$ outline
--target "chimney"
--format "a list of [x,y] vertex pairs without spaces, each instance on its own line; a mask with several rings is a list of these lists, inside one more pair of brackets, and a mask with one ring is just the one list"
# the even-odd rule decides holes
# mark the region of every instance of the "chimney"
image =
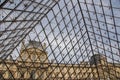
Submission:
[[46,47],[46,43],[44,43],[43,48],[45,51]]
[[21,52],[24,48],[25,50],[25,40],[23,40],[21,46]]

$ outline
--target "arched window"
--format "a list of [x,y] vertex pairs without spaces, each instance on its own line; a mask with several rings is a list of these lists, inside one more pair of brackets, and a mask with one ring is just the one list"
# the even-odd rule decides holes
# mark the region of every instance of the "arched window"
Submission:
[[37,57],[37,55],[33,54],[31,55],[31,59],[33,62],[36,61]]
[[31,72],[31,79],[35,79],[35,71],[33,69]]
[[3,75],[4,78],[7,79],[11,79],[12,78],[12,74],[10,72],[6,71]]
[[28,54],[26,53],[22,55],[22,60],[25,61],[26,61],[27,57],[28,59]]
[[30,74],[27,70],[24,74],[24,78],[27,79],[29,79],[30,78]]
[[4,80],[3,77],[4,70],[2,71],[0,71],[0,80]]
[[19,79],[21,77],[22,77],[20,72],[18,71],[16,71],[15,75],[14,73],[14,78]]

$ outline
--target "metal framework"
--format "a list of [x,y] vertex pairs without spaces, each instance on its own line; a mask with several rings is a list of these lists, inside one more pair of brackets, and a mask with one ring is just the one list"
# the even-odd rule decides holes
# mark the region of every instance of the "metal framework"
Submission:
[[[107,73],[110,73],[110,74],[107,79],[104,76],[103,80],[114,80],[119,80],[120,78],[120,72],[115,71],[116,67],[120,68],[120,13],[120,0],[0,0],[0,60],[1,58],[0,64],[4,63],[6,67],[6,71],[9,71],[12,76],[12,79],[15,79],[10,68],[12,68],[6,64],[15,65],[16,65],[16,62],[17,58],[20,54],[21,47],[22,43],[22,41],[25,41],[26,45],[29,41],[37,41],[41,43],[46,43],[46,46],[45,51],[47,51],[48,61],[48,63],[45,63],[50,67],[55,67],[55,69],[53,69],[53,73],[56,68],[66,67],[70,64],[72,68],[75,68],[76,64],[79,70],[81,67],[82,62],[88,62],[87,64],[83,64],[85,68],[86,66],[84,65],[89,65],[91,60],[91,56],[98,54],[103,55],[107,58],[106,68],[107,66],[108,68],[110,63],[112,66],[113,72],[116,72],[112,76],[115,76],[115,78],[111,79],[111,74],[109,71],[111,69],[109,68]],[[96,74],[98,74],[98,79],[100,80],[101,79],[100,75],[99,71],[99,67],[105,67],[101,65],[97,66],[97,63],[95,63],[94,67],[96,70]],[[58,74],[53,78],[49,76],[51,73],[52,75],[52,70],[45,79],[52,80],[58,80],[57,78]],[[77,80],[82,80],[80,79],[79,79],[75,69],[72,70],[74,71],[72,74],[76,74],[76,78],[70,78],[70,80],[74,79]],[[5,77],[1,75],[5,73],[0,72],[0,76],[3,80],[6,78]],[[6,61],[10,59],[11,59],[12,57],[12,62]],[[61,80],[66,79],[63,77],[59,79]],[[37,70],[39,70],[39,68],[35,67],[33,67]],[[96,58],[93,58],[93,61],[96,61]],[[57,74],[61,73],[63,71],[59,71]],[[91,80],[95,80],[97,79],[91,78]],[[64,66],[59,65],[64,63]],[[88,67],[93,68],[91,64],[90,66]],[[24,63],[23,59],[21,63]],[[69,72],[69,68],[66,73]],[[78,73],[82,74],[82,71]],[[72,76],[70,73],[69,77],[70,76]],[[83,80],[87,80],[86,78]],[[42,47],[44,50],[43,46]],[[56,66],[53,65],[55,64]],[[27,70],[27,65],[26,68]],[[86,72],[87,74],[87,69]],[[83,76],[84,78],[84,73]]]

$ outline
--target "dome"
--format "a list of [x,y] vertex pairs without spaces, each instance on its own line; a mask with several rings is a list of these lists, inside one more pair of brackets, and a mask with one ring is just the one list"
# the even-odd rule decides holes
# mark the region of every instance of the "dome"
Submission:
[[102,54],[93,54],[95,55],[91,56],[90,61],[90,65],[94,65],[92,64],[96,65],[101,64],[101,60],[106,61],[107,61],[107,58]]
[[23,44],[22,50],[32,48],[36,48],[41,50],[45,49],[46,45],[44,44],[43,46],[41,42],[37,41],[31,41],[30,39],[29,43],[25,44]]

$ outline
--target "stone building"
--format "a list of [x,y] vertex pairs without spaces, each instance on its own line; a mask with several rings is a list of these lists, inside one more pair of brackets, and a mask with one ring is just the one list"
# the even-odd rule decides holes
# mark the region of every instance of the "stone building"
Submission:
[[59,64],[55,63],[51,63],[49,62],[47,53],[45,50],[46,45],[45,44],[41,45],[41,43],[36,41],[31,41],[27,44],[23,44],[21,48],[19,57],[15,60],[11,59],[2,60],[1,58],[0,63],[0,80],[4,79],[9,80],[17,79],[24,80],[35,80],[33,79],[42,80],[119,80],[120,78],[120,64],[114,63],[116,64],[108,63],[107,60],[104,55],[96,54],[92,56],[90,60],[90,64],[86,64],[86,62],[81,64],[62,64],[64,63]]

